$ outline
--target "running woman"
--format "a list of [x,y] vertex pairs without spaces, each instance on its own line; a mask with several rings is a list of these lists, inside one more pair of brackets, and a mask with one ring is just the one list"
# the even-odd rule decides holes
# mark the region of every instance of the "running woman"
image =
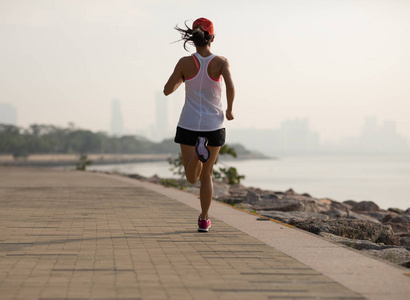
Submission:
[[208,215],[213,195],[212,171],[221,147],[225,142],[224,116],[221,98],[222,86],[222,77],[226,87],[227,107],[225,114],[227,120],[234,120],[233,110],[235,91],[227,58],[211,54],[211,44],[214,40],[214,32],[213,23],[205,18],[199,18],[193,22],[192,28],[188,27],[185,22],[186,29],[174,28],[181,33],[181,38],[184,42],[184,48],[187,52],[186,43],[193,44],[196,49],[196,53],[180,58],[175,68],[164,88],[164,95],[170,95],[185,81],[185,102],[176,131],[175,142],[180,144],[184,167],[187,180],[191,183],[201,182],[200,191],[201,214],[198,219],[198,231],[207,232],[211,225]]

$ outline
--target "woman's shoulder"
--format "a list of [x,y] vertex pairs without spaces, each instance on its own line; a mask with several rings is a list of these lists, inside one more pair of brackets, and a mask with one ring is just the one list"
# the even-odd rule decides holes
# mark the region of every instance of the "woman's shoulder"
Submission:
[[179,59],[178,64],[183,65],[188,64],[186,63],[191,63],[192,61],[192,55],[188,56],[185,56]]
[[226,64],[228,63],[228,59],[223,56],[217,55],[215,55],[215,56],[212,60],[214,64],[219,66],[221,67]]
[[222,64],[227,63],[228,61],[228,59],[226,57],[218,55],[215,55],[214,59],[212,59]]

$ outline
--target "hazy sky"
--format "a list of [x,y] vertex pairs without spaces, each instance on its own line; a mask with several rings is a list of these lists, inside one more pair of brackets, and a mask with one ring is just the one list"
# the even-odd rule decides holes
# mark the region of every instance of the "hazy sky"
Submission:
[[[52,124],[64,126],[73,121],[80,128],[109,131],[111,101],[118,98],[121,102],[125,127],[133,133],[138,129],[145,129],[155,122],[155,97],[160,92],[179,58],[191,54],[184,51],[181,43],[172,43],[180,38],[173,28],[177,23],[182,27],[184,20],[190,20],[189,24],[198,17],[207,17],[214,22],[216,36],[211,51],[229,58],[237,93],[234,108],[237,117],[227,128],[278,128],[281,122],[288,119],[309,117],[312,130],[318,131],[323,139],[336,140],[344,136],[355,136],[360,132],[366,116],[376,116],[380,121],[395,120],[400,134],[410,140],[410,0],[258,0],[253,1],[137,0],[65,0],[0,0],[0,102],[12,103],[18,110],[18,125],[27,126],[33,123]],[[183,86],[180,91],[169,98],[172,127],[176,125],[183,98]]]

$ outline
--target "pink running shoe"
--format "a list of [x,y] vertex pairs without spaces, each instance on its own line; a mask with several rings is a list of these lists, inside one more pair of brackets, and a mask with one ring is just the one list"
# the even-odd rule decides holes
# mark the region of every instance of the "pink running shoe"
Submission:
[[211,222],[208,218],[207,220],[201,219],[201,218],[199,215],[198,222],[198,232],[208,232],[208,231],[211,226]]
[[207,148],[208,140],[207,138],[203,137],[197,137],[197,140],[195,148],[195,152],[199,160],[204,163],[209,159],[210,153],[209,149]]

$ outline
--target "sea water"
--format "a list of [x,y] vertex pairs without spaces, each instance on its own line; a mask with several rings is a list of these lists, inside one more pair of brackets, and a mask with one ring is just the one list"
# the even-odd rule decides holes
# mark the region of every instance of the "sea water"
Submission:
[[[225,167],[230,166],[237,168],[239,174],[247,176],[241,183],[246,186],[276,191],[285,191],[291,188],[298,193],[307,193],[316,198],[330,198],[337,201],[353,200],[358,201],[373,201],[384,209],[391,207],[405,209],[410,208],[410,155],[393,156],[373,155],[358,155],[342,156],[338,155],[324,156],[289,156],[276,159],[252,160],[233,160],[225,161],[220,158],[220,164]],[[115,171],[128,174],[136,173],[148,177],[155,175],[162,177],[176,177],[170,170],[170,165],[165,162],[152,162],[96,166],[88,167],[89,170]]]

